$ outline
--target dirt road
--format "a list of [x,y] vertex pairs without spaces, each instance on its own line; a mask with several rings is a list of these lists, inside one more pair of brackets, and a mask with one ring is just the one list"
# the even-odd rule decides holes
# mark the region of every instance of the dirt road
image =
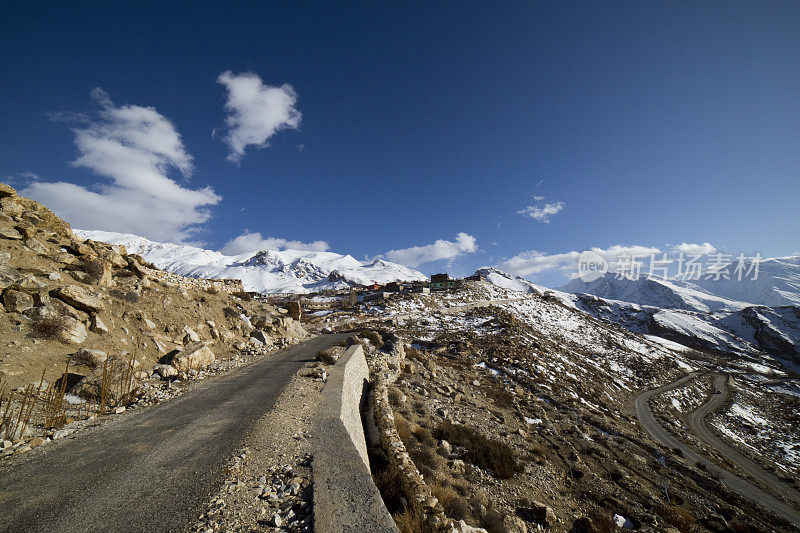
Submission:
[[[800,528],[800,512],[797,505],[780,499],[749,481],[732,473],[697,453],[694,449],[675,437],[655,420],[649,405],[649,400],[653,397],[679,387],[696,378],[698,374],[692,373],[676,381],[656,389],[649,390],[638,395],[635,400],[635,408],[637,417],[644,428],[652,437],[670,449],[679,449],[686,460],[692,463],[703,463],[708,471],[718,476],[719,481],[731,490],[778,514]],[[704,418],[726,400],[724,392],[723,394],[713,394],[695,411],[690,416],[690,424],[692,431],[700,430],[698,437],[705,439],[711,432],[705,425]],[[728,456],[723,448],[730,448],[719,442],[724,445],[721,449],[714,444],[708,442],[745,471],[749,470],[733,456]],[[785,487],[784,483],[779,483],[780,493],[788,497],[784,492]],[[715,385],[719,384],[715,375]],[[751,462],[736,452],[740,457]]]

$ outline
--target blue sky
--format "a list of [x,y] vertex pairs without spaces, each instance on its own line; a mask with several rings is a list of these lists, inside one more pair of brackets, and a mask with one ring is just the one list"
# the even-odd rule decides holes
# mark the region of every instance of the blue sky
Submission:
[[54,208],[78,227],[131,231],[156,239],[202,243],[211,248],[306,246],[364,257],[388,257],[429,273],[446,269],[460,275],[493,264],[548,285],[563,284],[576,253],[587,248],[672,250],[677,244],[708,244],[719,250],[777,256],[800,252],[800,4],[793,2],[571,2],[336,3],[176,3],[171,7],[146,7],[134,2],[63,3],[5,2],[0,9],[0,176]]

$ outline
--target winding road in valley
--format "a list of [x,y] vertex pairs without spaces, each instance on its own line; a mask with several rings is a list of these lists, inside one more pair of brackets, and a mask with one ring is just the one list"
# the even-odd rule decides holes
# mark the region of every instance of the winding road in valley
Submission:
[[688,416],[690,430],[699,438],[714,448],[739,468],[783,497],[785,501],[766,491],[750,481],[730,472],[698,453],[694,449],[678,439],[656,421],[649,404],[651,398],[683,386],[701,375],[693,373],[664,386],[641,393],[635,398],[635,407],[637,418],[648,433],[661,444],[672,449],[678,448],[688,462],[704,464],[707,470],[718,477],[719,481],[731,490],[778,514],[800,528],[800,493],[788,487],[776,476],[766,471],[719,439],[705,423],[706,417],[725,403],[729,399],[728,376],[724,374],[713,374],[714,387],[720,394],[710,394],[703,404]]
[[223,480],[225,466],[258,420],[267,414],[292,378],[306,362],[314,360],[318,351],[344,339],[346,335],[323,335],[263,357],[233,372],[199,383],[186,393],[153,407],[128,413],[117,419],[79,433],[73,438],[64,438],[35,451],[14,465],[0,468],[0,531],[17,532],[61,531],[66,532],[101,531],[128,532],[181,531],[188,527]]

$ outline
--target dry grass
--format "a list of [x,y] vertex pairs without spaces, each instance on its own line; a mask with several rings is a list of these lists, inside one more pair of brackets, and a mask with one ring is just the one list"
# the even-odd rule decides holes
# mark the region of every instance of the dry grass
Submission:
[[439,485],[432,485],[431,488],[432,495],[440,502],[444,509],[445,514],[449,517],[456,520],[467,520],[470,516],[470,510],[468,501],[450,487],[446,487]]
[[397,526],[401,533],[426,533],[424,525],[424,515],[420,509],[416,507],[407,507],[393,516],[393,517]]
[[656,514],[665,520],[666,522],[682,531],[687,531],[696,521],[695,517],[689,512],[679,507],[673,506],[656,505],[655,510]]
[[434,433],[436,438],[447,441],[452,444],[466,448],[467,452],[466,458],[469,462],[486,470],[490,470],[497,478],[502,479],[510,478],[523,468],[511,447],[504,442],[486,437],[477,430],[445,421],[437,427]]
[[375,473],[373,476],[374,481],[381,494],[387,508],[391,512],[399,510],[402,506],[403,488],[402,481],[402,477],[398,470],[387,468]]
[[399,437],[404,443],[408,443],[410,438],[412,434],[409,422],[401,415],[395,413],[395,427],[397,431]]

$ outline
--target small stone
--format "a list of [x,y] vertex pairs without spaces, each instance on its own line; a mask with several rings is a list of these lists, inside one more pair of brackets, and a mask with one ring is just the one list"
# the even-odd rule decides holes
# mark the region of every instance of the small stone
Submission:
[[75,431],[72,427],[68,429],[64,429],[58,430],[53,434],[53,440],[57,440],[65,437],[69,435]]
[[98,315],[92,315],[90,325],[90,330],[96,333],[104,334],[109,332],[109,329]]

